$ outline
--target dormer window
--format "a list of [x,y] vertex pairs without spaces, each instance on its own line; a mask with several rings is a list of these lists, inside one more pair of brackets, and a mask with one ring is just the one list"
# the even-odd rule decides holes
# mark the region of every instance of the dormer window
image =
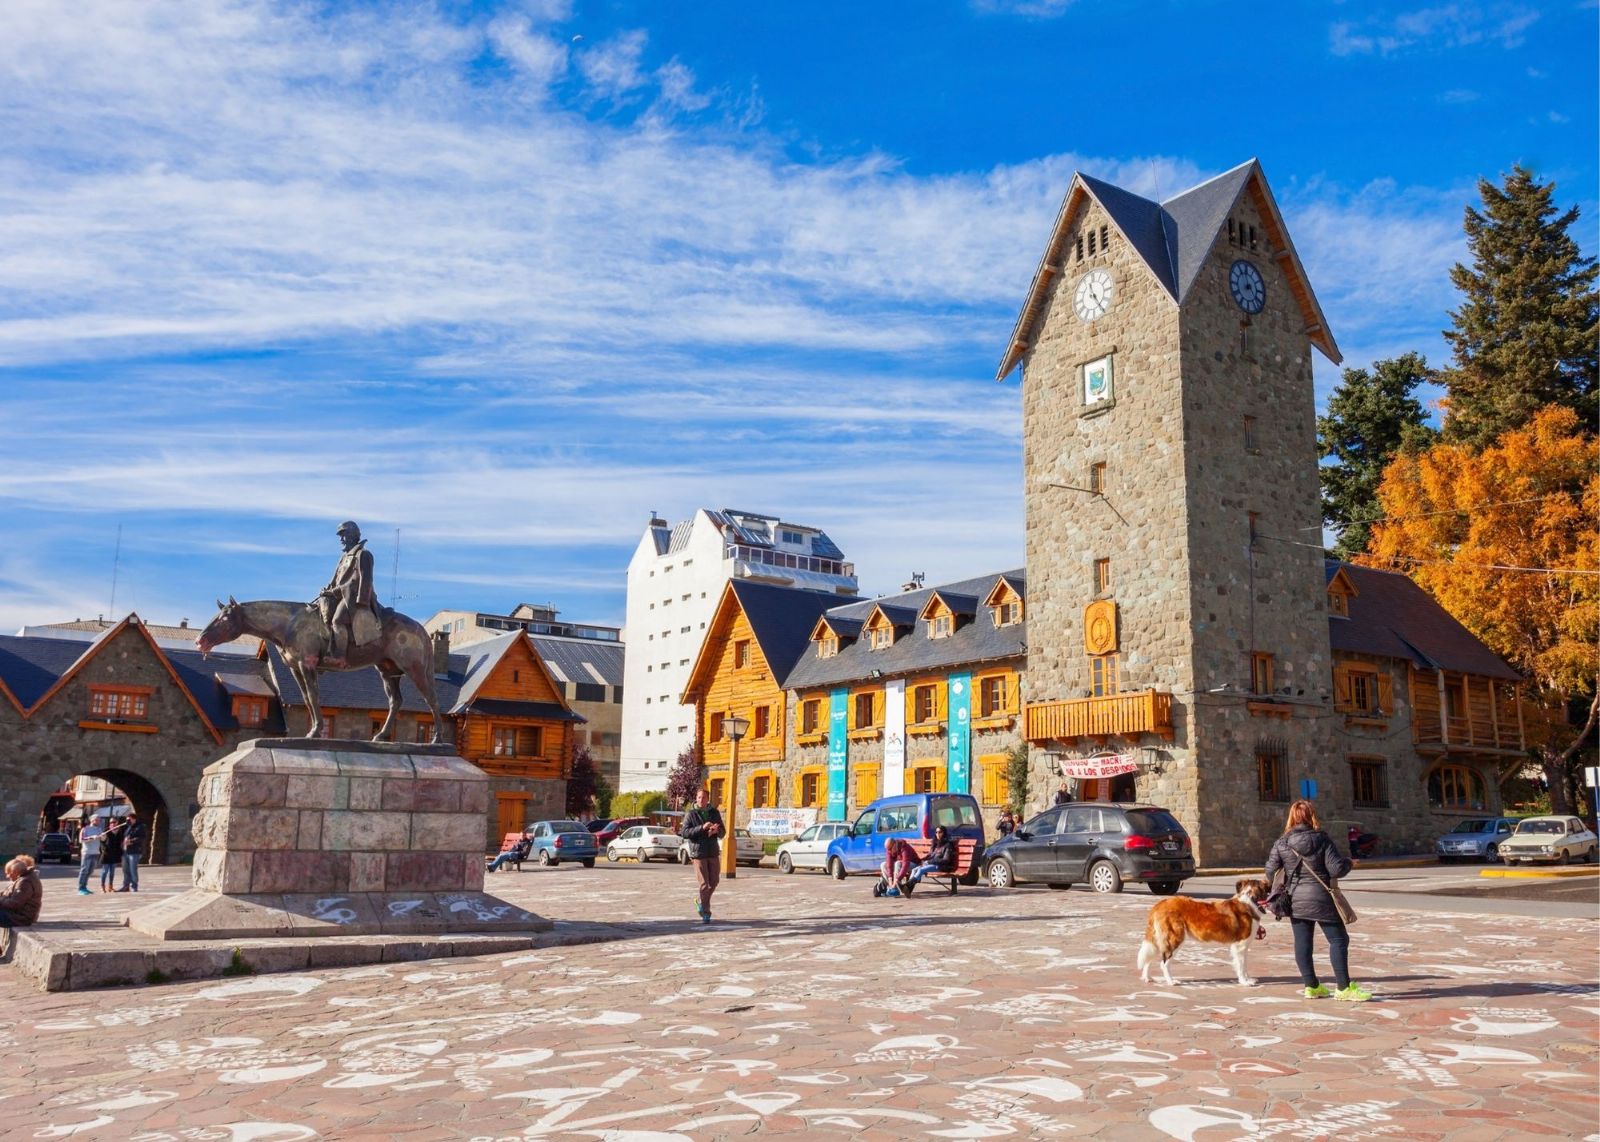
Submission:
[[953,616],[949,614],[941,614],[934,617],[929,624],[929,637],[934,639],[947,638],[953,633]]
[[869,633],[869,647],[874,651],[888,648],[893,645],[894,637],[893,626],[883,625],[872,629]]
[[259,727],[265,723],[267,712],[267,700],[263,697],[240,695],[232,699],[232,713],[237,724],[242,727]]
[[836,635],[828,634],[818,641],[818,658],[830,658],[836,656],[839,651],[839,640]]
[[1329,590],[1327,597],[1328,612],[1332,615],[1348,618],[1349,613],[1348,606],[1348,596],[1340,590]]
[[1013,600],[1004,603],[994,608],[994,621],[996,628],[1018,624],[1022,621],[1022,604],[1020,600]]

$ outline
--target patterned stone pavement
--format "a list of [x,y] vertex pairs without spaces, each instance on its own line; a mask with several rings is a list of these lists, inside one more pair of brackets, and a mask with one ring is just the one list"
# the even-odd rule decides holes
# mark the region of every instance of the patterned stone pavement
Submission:
[[[630,939],[506,955],[87,992],[41,994],[0,968],[0,1134],[7,1138],[222,1139],[269,1142],[316,1138],[724,1138],[758,1133],[870,1139],[1074,1136],[1109,1139],[1362,1138],[1451,1139],[1600,1138],[1600,989],[1595,918],[1486,916],[1455,900],[1414,909],[1403,895],[1362,898],[1351,947],[1356,977],[1378,993],[1367,1005],[1299,999],[1287,925],[1272,926],[1250,955],[1257,988],[1235,984],[1224,947],[1186,945],[1173,964],[1178,987],[1142,985],[1132,967],[1151,895],[982,889],[875,901],[868,880],[744,871],[718,893],[716,922],[704,928],[693,916],[692,874],[675,866],[600,865],[496,874],[487,887],[580,933],[595,924],[624,923]],[[128,896],[73,897],[69,880],[49,879],[45,919],[107,920],[133,903]],[[148,869],[145,897],[186,887],[187,869]],[[1193,882],[1192,895],[1216,894],[1216,882]]]

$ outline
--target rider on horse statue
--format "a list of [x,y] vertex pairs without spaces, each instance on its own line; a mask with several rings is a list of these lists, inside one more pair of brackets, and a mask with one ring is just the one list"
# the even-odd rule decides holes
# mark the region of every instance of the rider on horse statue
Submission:
[[361,537],[358,525],[352,521],[344,521],[337,530],[344,552],[329,583],[319,594],[314,605],[329,630],[327,657],[331,664],[344,662],[352,649],[371,642],[380,636],[382,629],[373,587],[373,558]]

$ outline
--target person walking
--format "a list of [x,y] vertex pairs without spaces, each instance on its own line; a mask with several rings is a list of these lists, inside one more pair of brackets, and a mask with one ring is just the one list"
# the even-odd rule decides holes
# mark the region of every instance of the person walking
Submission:
[[1327,886],[1349,873],[1352,866],[1350,859],[1340,854],[1331,838],[1324,832],[1311,801],[1300,798],[1290,805],[1283,834],[1275,842],[1266,861],[1265,874],[1270,883],[1281,868],[1285,875],[1285,891],[1290,892],[1294,952],[1305,998],[1325,998],[1331,992],[1318,979],[1313,956],[1314,929],[1320,927],[1327,942],[1336,989],[1331,993],[1335,999],[1357,1002],[1369,1000],[1372,993],[1350,980],[1348,966],[1349,934]]
[[116,871],[122,862],[123,848],[123,836],[120,823],[108,816],[104,834],[101,839],[101,892],[110,892],[115,890]]
[[144,851],[147,838],[147,830],[136,813],[130,812],[126,819],[122,842],[123,846],[122,863],[124,878],[123,888],[118,891],[139,892],[138,866]]
[[90,875],[99,866],[102,841],[105,830],[104,826],[98,819],[92,818],[80,834],[80,866],[77,891],[79,895],[91,895],[87,886]]
[[710,804],[709,792],[703,788],[697,792],[694,807],[685,814],[680,830],[698,879],[698,913],[705,924],[711,923],[711,900],[720,880],[720,846],[718,838],[726,832],[723,819],[718,808]]

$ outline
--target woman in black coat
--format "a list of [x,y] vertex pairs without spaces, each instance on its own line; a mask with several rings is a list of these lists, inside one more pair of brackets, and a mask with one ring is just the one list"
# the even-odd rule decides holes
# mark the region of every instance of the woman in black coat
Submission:
[[1370,993],[1350,980],[1348,969],[1349,934],[1326,887],[1350,872],[1352,862],[1341,854],[1321,826],[1312,803],[1301,798],[1290,806],[1284,834],[1274,843],[1264,869],[1269,883],[1280,868],[1284,870],[1292,904],[1290,917],[1293,931],[1295,956],[1306,998],[1326,998],[1330,993],[1318,980],[1313,958],[1314,927],[1320,926],[1329,946],[1329,954],[1336,985],[1333,997],[1356,1002],[1371,999]]

